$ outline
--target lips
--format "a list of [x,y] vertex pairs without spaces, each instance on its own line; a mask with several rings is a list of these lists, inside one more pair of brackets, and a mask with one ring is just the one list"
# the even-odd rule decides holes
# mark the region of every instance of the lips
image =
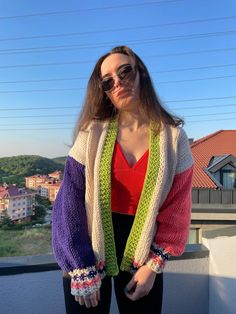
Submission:
[[119,90],[116,94],[117,96],[121,96],[125,94],[127,94],[128,90],[122,89],[124,90]]

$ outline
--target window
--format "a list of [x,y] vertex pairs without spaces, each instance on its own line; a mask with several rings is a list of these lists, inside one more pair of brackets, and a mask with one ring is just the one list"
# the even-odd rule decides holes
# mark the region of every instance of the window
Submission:
[[224,188],[231,189],[236,188],[236,168],[229,164],[227,164],[227,165],[221,168],[219,172],[220,172],[220,182],[223,186]]

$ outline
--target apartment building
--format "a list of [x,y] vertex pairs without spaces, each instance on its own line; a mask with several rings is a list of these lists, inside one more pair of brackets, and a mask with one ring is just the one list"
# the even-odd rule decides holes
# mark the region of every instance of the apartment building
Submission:
[[43,197],[47,198],[53,203],[55,200],[57,194],[60,188],[61,182],[51,183],[52,182],[48,182],[43,184],[42,184],[38,190],[38,193]]
[[9,217],[12,221],[16,221],[21,220],[30,221],[33,214],[34,216],[35,200],[35,193],[25,188],[19,188],[15,185],[5,185],[0,187],[0,221],[5,217]]
[[59,190],[61,184],[62,176],[62,172],[60,171],[56,171],[47,175],[35,175],[28,177],[25,178],[26,182],[26,187],[36,191],[41,196],[47,198],[53,203]]

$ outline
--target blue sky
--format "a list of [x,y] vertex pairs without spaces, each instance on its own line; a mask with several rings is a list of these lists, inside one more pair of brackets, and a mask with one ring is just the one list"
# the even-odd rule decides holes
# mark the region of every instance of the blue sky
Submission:
[[197,139],[221,129],[235,129],[236,121],[236,62],[236,2],[232,0],[221,0],[195,1],[191,0],[171,1],[128,1],[121,0],[116,2],[106,1],[38,1],[18,0],[0,1],[0,153],[0,157],[27,154],[31,154],[52,157],[67,155],[72,139],[73,129],[83,101],[87,80],[97,59],[114,46],[122,44],[128,45],[143,59],[149,70],[159,96],[169,110],[185,119],[185,129],[189,137]]

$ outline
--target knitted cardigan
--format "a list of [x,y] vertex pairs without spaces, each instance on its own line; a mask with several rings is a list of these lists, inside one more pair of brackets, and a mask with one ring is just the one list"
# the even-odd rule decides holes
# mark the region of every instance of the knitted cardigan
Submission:
[[[119,270],[117,263],[111,212],[111,166],[114,147],[118,129],[117,120],[102,122],[92,122],[86,131],[80,131],[66,161],[63,181],[54,204],[52,216],[52,245],[55,257],[62,270],[69,273],[71,277],[71,293],[75,295],[84,296],[92,293],[101,287],[101,279],[107,275],[116,276]],[[193,161],[187,137],[183,129],[178,127],[164,126],[158,135],[154,135],[153,128],[150,128],[149,145],[149,156],[147,170],[141,195],[133,224],[126,245],[120,269],[134,273],[141,265],[146,264],[157,273],[162,271],[169,255],[182,255],[188,236],[191,208],[191,184],[193,169]]]

